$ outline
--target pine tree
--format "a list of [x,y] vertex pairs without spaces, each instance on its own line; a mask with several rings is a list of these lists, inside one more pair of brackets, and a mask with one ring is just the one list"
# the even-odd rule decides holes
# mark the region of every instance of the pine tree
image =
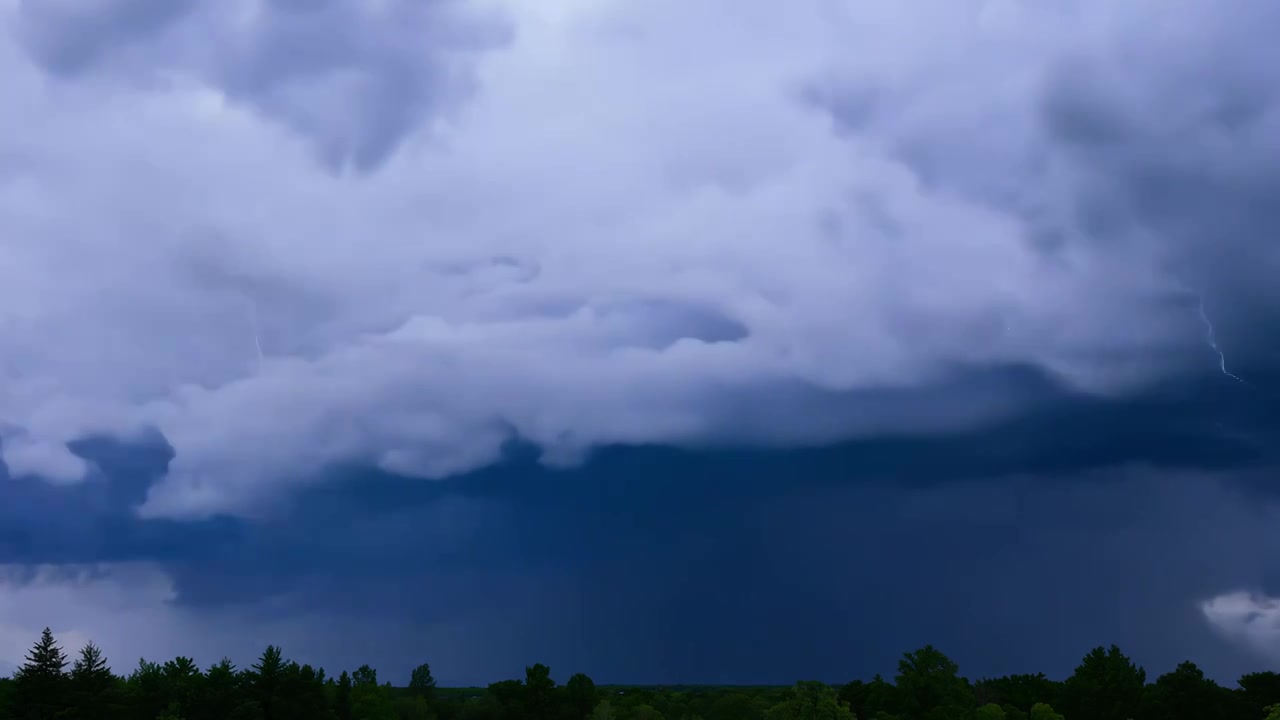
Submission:
[[116,679],[112,673],[100,649],[91,642],[82,648],[80,655],[73,665],[69,681],[71,705],[69,715],[74,718],[92,719],[109,717],[115,704]]
[[353,683],[350,675],[344,670],[340,675],[337,682],[335,703],[338,720],[352,720],[353,715],[351,694],[352,696]]
[[233,715],[235,709],[243,701],[241,679],[230,659],[224,658],[209,668],[205,675],[198,703],[191,713],[192,720],[225,720]]
[[257,663],[251,666],[250,671],[246,674],[259,704],[264,720],[274,720],[276,700],[285,671],[285,663],[283,659],[281,648],[270,644],[265,650]]
[[15,692],[14,717],[20,720],[50,720],[66,709],[67,683],[68,677],[65,671],[68,659],[56,642],[50,628],[45,628],[40,639],[28,654],[23,665],[14,676],[14,688]]

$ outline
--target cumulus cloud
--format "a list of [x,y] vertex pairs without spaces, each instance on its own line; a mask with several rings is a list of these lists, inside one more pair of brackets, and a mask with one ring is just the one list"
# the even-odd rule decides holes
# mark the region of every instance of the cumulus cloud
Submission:
[[1209,624],[1226,638],[1270,660],[1280,659],[1280,599],[1260,593],[1244,591],[1236,591],[1216,596],[1202,603],[1201,610]]
[[307,137],[327,165],[370,170],[391,154],[405,137],[429,122],[470,87],[470,55],[504,41],[506,27],[455,0],[392,1],[353,4],[318,0],[233,0],[227,3],[198,0],[20,0],[16,13],[16,37],[31,58],[55,76],[151,85],[191,81],[214,88],[229,101],[245,105]]
[[[547,462],[569,463],[605,443],[822,442],[869,433],[937,431],[1006,418],[1032,400],[998,383],[979,392],[940,392],[977,368],[1031,366],[1075,391],[1121,395],[1208,363],[1187,286],[1212,291],[1240,264],[1189,263],[1212,247],[1244,247],[1275,215],[1238,199],[1228,223],[1211,199],[1261,193],[1275,171],[1259,160],[1276,141],[1273,97],[1204,90],[1192,69],[1242,90],[1264,88],[1277,50],[1258,31],[1276,11],[1260,0],[1199,4],[933,2],[907,13],[898,3],[806,3],[783,14],[768,2],[458,3],[139,2],[1,5],[0,81],[9,110],[0,117],[0,220],[7,231],[0,253],[0,402],[5,460],[13,472],[70,481],[87,469],[64,446],[83,435],[162,431],[177,456],[142,510],[153,517],[248,511],[334,462],[366,462],[403,475],[438,478],[491,463],[515,435],[544,447]],[[1260,304],[1274,299],[1269,250],[1231,291]]]

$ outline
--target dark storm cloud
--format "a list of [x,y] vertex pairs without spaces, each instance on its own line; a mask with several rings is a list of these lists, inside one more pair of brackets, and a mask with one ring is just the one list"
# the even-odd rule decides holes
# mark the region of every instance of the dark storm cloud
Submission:
[[[236,612],[265,623],[329,612],[347,618],[381,617],[399,624],[402,642],[367,649],[343,632],[304,650],[330,666],[375,659],[393,677],[426,658],[451,682],[482,682],[513,673],[535,659],[617,681],[785,682],[802,675],[837,680],[891,670],[897,653],[928,641],[945,647],[975,676],[1036,669],[1062,676],[1091,644],[1117,641],[1158,672],[1189,656],[1226,680],[1261,661],[1232,649],[1206,626],[1198,603],[1235,588],[1265,588],[1280,565],[1267,535],[1274,496],[1250,493],[1273,468],[1273,431],[1234,385],[1209,374],[1202,386],[1183,386],[1142,402],[1108,403],[1061,396],[1041,416],[972,434],[871,439],[816,449],[695,451],[657,448],[610,448],[575,469],[550,470],[537,463],[537,448],[513,445],[500,465],[444,482],[426,483],[369,470],[343,469],[259,519],[192,523],[140,519],[125,512],[163,472],[170,452],[162,446],[132,450],[103,442],[78,447],[102,472],[101,482],[56,489],[63,495],[15,496],[54,525],[29,523],[27,545],[9,547],[8,563],[153,562],[173,578],[176,606],[198,613]],[[1221,419],[1246,426],[1250,443],[1221,431]],[[436,644],[450,632],[468,638],[468,651]],[[21,494],[48,485],[18,482]]]
[[[970,109],[945,103],[946,94],[925,76],[890,79],[858,69],[810,85],[809,100],[828,111],[839,128],[854,135],[880,135],[932,187],[981,199],[1020,217],[1030,238],[1049,252],[1065,254],[1082,245],[1127,249],[1137,255],[1116,254],[1117,264],[1153,257],[1190,293],[1202,294],[1233,368],[1271,374],[1280,360],[1273,338],[1280,323],[1280,251],[1273,240],[1280,232],[1280,163],[1280,52],[1267,37],[1280,18],[1276,4],[1248,0],[1224,6],[1134,4],[1112,15],[1089,3],[1069,3],[1055,9],[1061,21],[1090,18],[1099,22],[1094,35],[1070,37],[1036,25],[1027,40],[1049,44],[1044,63],[1013,74],[991,64],[1000,51],[947,68],[918,61],[952,84],[948,90],[971,89]],[[943,38],[958,45],[982,42],[977,34]]]
[[[1269,35],[1280,20],[1273,2],[978,4],[938,0],[904,14],[897,3],[805,4],[783,15],[768,3],[661,1],[599,7],[507,2],[515,34],[453,2],[103,2],[0,5],[19,45],[0,44],[0,157],[22,157],[20,169],[0,168],[0,218],[12,238],[0,247],[0,430],[12,476],[0,476],[0,557],[24,587],[84,589],[64,578],[139,562],[157,609],[220,628],[241,652],[288,624],[309,658],[337,668],[371,660],[394,678],[425,658],[446,682],[487,682],[538,660],[605,680],[786,682],[805,675],[837,680],[891,670],[896,653],[930,641],[954,655],[971,675],[1042,669],[1061,676],[1090,645],[1118,641],[1157,672],[1190,655],[1224,679],[1257,663],[1210,633],[1251,604],[1232,600],[1215,616],[1199,603],[1242,588],[1272,591],[1279,567],[1272,538],[1280,413],[1280,284],[1276,284],[1280,53]],[[285,127],[330,166],[364,171],[341,178],[298,159]],[[84,436],[123,436],[156,427],[165,441],[140,448]],[[1200,293],[1219,348],[1208,345],[1195,294]],[[218,655],[220,637],[202,637],[200,651]],[[440,145],[413,142],[441,125]],[[370,617],[390,628],[375,644]]]
[[[1207,367],[1198,318],[1155,248],[1080,241],[1071,212],[1086,184],[1046,129],[1059,65],[1101,26],[1110,33],[1086,57],[1113,64],[1112,44],[1149,44],[1152,32],[1126,9],[1098,3],[1045,8],[933,2],[925,24],[878,3],[843,9],[817,2],[788,15],[783,29],[768,4],[660,2],[602,8],[498,2],[505,24],[462,2],[278,3],[249,0],[161,12],[151,3],[10,4],[0,69],[16,110],[1,117],[0,139],[22,137],[23,181],[0,185],[0,211],[18,239],[2,267],[5,460],[16,473],[73,482],[87,467],[64,449],[74,439],[158,429],[176,454],[143,506],[148,517],[251,516],[342,463],[369,463],[389,472],[436,480],[492,464],[513,436],[541,446],[546,462],[564,466],[611,444],[803,446],[877,436],[966,432],[1039,410],[1044,384],[973,380],[1014,366],[1111,403]],[[349,178],[318,171],[280,129],[290,128],[335,165],[353,164],[369,171]],[[1239,341],[1219,295],[1205,292],[1229,353]],[[84,48],[85,59],[59,62],[63,48]],[[1200,10],[1186,6],[1172,19],[1193,24]]]
[[20,7],[26,44],[35,58],[52,71],[62,75],[72,76],[91,70],[94,64],[105,59],[114,50],[128,48],[160,33],[196,8],[199,0],[94,0],[82,3],[55,2],[21,2]]
[[139,522],[135,511],[150,485],[163,475],[173,452],[161,442],[128,444],[102,439],[92,439],[73,444],[73,451],[96,466],[94,476],[82,484],[55,486],[33,477],[11,477],[5,465],[0,462],[0,482],[3,486],[4,502],[0,506],[0,565],[84,564],[139,561],[202,562],[238,538],[238,522],[217,519],[193,523],[178,523],[170,521]]
[[[335,524],[333,515],[296,515],[221,568],[196,563],[179,570],[179,601],[252,604],[254,598],[282,598],[277,613],[306,612],[324,606],[399,618],[406,634],[403,646],[383,648],[378,659],[391,673],[429,655],[443,676],[474,683],[509,673],[536,659],[616,681],[785,682],[801,675],[836,680],[890,670],[898,652],[928,642],[939,643],[976,675],[1039,669],[1063,676],[1092,644],[1118,641],[1156,671],[1190,656],[1227,680],[1261,660],[1241,655],[1210,634],[1197,603],[1223,591],[1262,583],[1259,567],[1275,567],[1274,544],[1266,538],[1275,513],[1212,479],[1165,473],[1112,471],[1048,482],[1045,476],[976,481],[927,488],[899,483],[849,483],[857,455],[785,462],[802,480],[785,484],[763,478],[767,457],[733,458],[636,450],[590,464],[570,477],[547,477],[533,465],[514,469],[481,491],[470,489],[440,513],[405,503]],[[455,659],[453,650],[413,639],[438,624],[470,629],[487,650]],[[458,513],[472,518],[465,531],[441,534],[431,523]],[[342,494],[358,504],[370,480]],[[387,521],[395,537],[368,531]],[[409,498],[415,490],[389,478]]]

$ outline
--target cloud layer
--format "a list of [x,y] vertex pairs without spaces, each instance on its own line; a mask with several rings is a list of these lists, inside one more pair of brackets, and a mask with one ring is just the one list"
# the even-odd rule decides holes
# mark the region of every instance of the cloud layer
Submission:
[[541,446],[547,463],[568,464],[601,444],[821,443],[871,434],[953,432],[1018,416],[1045,398],[991,370],[1029,368],[1057,391],[1121,397],[1189,373],[1214,373],[1217,360],[1204,345],[1193,292],[1207,296],[1224,347],[1246,370],[1268,358],[1255,334],[1276,316],[1275,192],[1280,52],[1261,30],[1280,21],[1273,3],[1249,0],[1221,4],[933,2],[907,13],[898,3],[805,3],[784,14],[765,2],[536,3],[384,2],[362,4],[191,0],[182,3],[98,1],[0,4],[0,81],[7,110],[0,119],[0,329],[0,430],[9,473],[75,483],[92,469],[65,444],[88,435],[161,432],[176,453],[167,478],[152,489],[141,510],[154,518],[254,512],[337,463],[366,463],[410,477],[441,478],[494,463],[513,437]]

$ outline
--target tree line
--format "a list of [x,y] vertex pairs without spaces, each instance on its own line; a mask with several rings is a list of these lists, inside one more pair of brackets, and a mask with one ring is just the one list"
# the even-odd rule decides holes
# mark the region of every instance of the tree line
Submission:
[[1038,673],[968,681],[952,660],[931,645],[903,655],[892,682],[881,677],[834,686],[808,680],[789,687],[678,686],[674,687],[597,686],[583,673],[558,686],[544,664],[527,666],[524,678],[496,682],[485,688],[438,688],[427,663],[414,668],[407,688],[379,682],[376,671],[367,665],[331,677],[322,669],[284,659],[281,648],[270,645],[250,667],[239,669],[227,658],[203,670],[190,658],[179,657],[161,664],[143,660],[127,675],[114,674],[100,649],[90,642],[72,662],[46,628],[13,678],[0,680],[0,720],[920,720],[1280,720],[1280,673],[1260,672],[1241,676],[1236,687],[1223,687],[1208,677],[1189,661],[1149,682],[1145,671],[1114,646],[1091,650],[1067,680],[1056,681]]

